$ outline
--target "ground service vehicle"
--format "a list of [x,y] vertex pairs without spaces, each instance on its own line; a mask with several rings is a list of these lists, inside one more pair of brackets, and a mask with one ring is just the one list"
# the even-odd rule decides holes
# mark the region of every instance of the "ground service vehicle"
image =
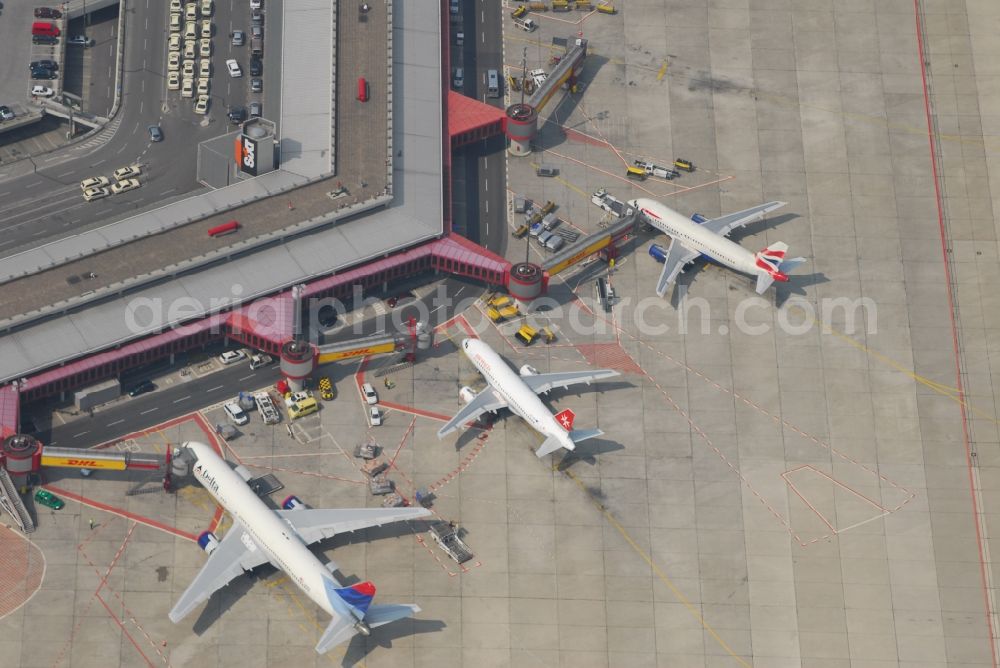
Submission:
[[460,564],[470,560],[474,556],[472,552],[460,537],[454,523],[442,522],[431,523],[430,530],[431,534],[436,543],[454,560]]
[[235,425],[246,425],[249,421],[249,417],[236,402],[228,402],[224,407],[225,412]]
[[536,175],[542,177],[554,177],[558,175],[559,171],[556,167],[548,165],[539,165],[536,169]]
[[257,406],[258,412],[260,413],[264,423],[269,425],[279,423],[280,417],[268,392],[260,392],[254,395],[254,400]]
[[369,87],[367,81],[363,76],[358,79],[357,90],[357,99],[362,102],[367,102],[369,98]]
[[645,170],[634,166],[629,166],[631,167],[627,167],[626,174],[627,177],[634,180],[639,180],[641,181],[646,179],[647,175]]
[[243,360],[246,356],[242,350],[234,350],[232,351],[225,351],[220,355],[219,360],[226,365],[235,363]]
[[523,238],[528,232],[529,228],[527,224],[522,224],[512,232],[512,236],[519,239]]
[[499,77],[498,70],[490,69],[487,73],[487,93],[489,98],[500,98]]
[[321,398],[326,401],[334,400],[335,396],[335,393],[333,385],[328,377],[320,377],[318,384],[318,388],[320,391]]
[[530,345],[538,335],[538,330],[524,323],[515,334],[516,338],[526,345]]
[[287,405],[287,412],[290,419],[296,419],[314,413],[318,411],[318,404],[315,399],[311,397],[306,398],[298,401],[290,401]]
[[695,171],[694,164],[690,161],[686,159],[680,158],[676,158],[673,163],[676,168],[689,172]]
[[362,393],[364,397],[367,404],[373,405],[378,403],[378,397],[376,392],[373,387],[370,383],[364,383],[362,386]]

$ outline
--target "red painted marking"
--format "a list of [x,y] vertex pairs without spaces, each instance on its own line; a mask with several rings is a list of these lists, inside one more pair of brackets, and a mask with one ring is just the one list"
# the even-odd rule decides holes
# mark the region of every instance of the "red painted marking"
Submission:
[[60,496],[73,500],[83,505],[107,512],[168,533],[196,543],[196,536],[152,519],[106,504],[93,500],[52,485],[46,485],[45,488]]
[[390,409],[411,414],[417,416],[424,417],[439,421],[446,422],[452,418],[444,414],[395,403],[391,402],[379,401],[380,405]]
[[43,580],[46,564],[44,555],[38,547],[12,529],[0,525],[0,601],[0,619],[18,609],[28,601],[39,588]]
[[945,282],[951,331],[956,380],[956,388],[962,426],[962,432],[973,517],[976,533],[980,575],[987,631],[987,636],[990,640],[991,657],[994,668],[998,667],[998,654],[993,635],[993,624],[980,519],[980,512],[975,494],[975,487],[969,429],[961,370],[961,359],[955,312],[955,302],[952,282],[939,176],[935,155],[936,151],[934,129],[929,96],[919,0],[913,0],[918,59],[922,85],[930,162],[933,180]]
[[411,420],[411,422],[401,438],[395,452],[390,460],[389,465],[395,468],[395,462],[408,437],[412,433],[416,420],[416,415]]
[[594,146],[607,148],[612,146],[611,144],[605,140],[593,137],[582,132],[566,127],[561,127],[567,140],[588,144]]

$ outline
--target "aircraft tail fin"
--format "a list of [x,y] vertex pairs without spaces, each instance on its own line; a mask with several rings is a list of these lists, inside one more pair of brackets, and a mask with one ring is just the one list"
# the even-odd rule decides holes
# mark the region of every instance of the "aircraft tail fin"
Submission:
[[315,647],[315,651],[321,655],[336,646],[347,641],[358,632],[353,619],[347,616],[339,616],[333,619],[326,629]]
[[785,282],[790,281],[787,273],[807,260],[801,257],[786,259],[788,248],[787,244],[779,241],[768,246],[755,254],[756,265],[758,269],[756,291],[760,295],[769,288],[774,281]]

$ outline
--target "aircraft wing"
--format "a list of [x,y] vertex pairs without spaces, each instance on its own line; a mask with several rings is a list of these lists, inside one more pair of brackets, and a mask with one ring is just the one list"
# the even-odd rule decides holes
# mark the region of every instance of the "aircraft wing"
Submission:
[[214,593],[242,574],[269,561],[267,557],[254,540],[239,523],[232,527],[219,544],[210,554],[207,561],[172,609],[168,615],[172,622],[177,623]]
[[760,219],[768,213],[785,206],[787,202],[773,201],[767,203],[709,220],[701,224],[702,227],[722,236],[728,236],[733,230]]
[[605,369],[592,370],[546,373],[520,377],[522,381],[533,391],[537,394],[545,393],[553,389],[563,388],[580,383],[585,383],[589,384],[595,381],[620,375],[619,371]]
[[432,514],[430,510],[420,507],[404,507],[400,508],[322,509],[280,510],[274,511],[279,517],[290,525],[307,545],[343,533],[394,522],[421,518]]
[[476,419],[484,413],[506,408],[507,404],[491,387],[487,387],[475,396],[473,400],[467,404],[449,421],[438,432],[439,439],[457,429],[463,425]]
[[696,259],[701,254],[697,251],[693,251],[687,248],[675,239],[673,239],[668,250],[663,269],[657,283],[656,291],[658,296],[663,297],[669,287],[676,279],[686,265]]

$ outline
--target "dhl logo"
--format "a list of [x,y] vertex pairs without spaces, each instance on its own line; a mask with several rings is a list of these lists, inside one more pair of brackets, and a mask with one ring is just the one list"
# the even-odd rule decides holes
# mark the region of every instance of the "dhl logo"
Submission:
[[83,458],[59,457],[43,456],[41,462],[42,466],[68,467],[81,468],[104,469],[124,470],[126,465],[124,460],[117,461],[111,460],[102,460]]
[[351,357],[390,352],[396,349],[395,343],[391,342],[383,345],[354,349],[348,351],[320,354],[319,359],[320,363]]

